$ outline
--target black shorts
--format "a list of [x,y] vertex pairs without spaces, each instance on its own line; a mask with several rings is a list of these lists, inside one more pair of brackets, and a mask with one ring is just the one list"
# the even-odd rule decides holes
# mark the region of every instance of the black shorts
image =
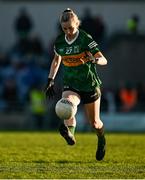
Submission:
[[66,87],[62,90],[65,91],[71,91],[75,92],[80,96],[81,100],[82,103],[85,104],[91,103],[97,100],[101,95],[100,87],[99,89],[98,87],[93,91],[87,92],[83,91],[79,91],[73,88],[69,87],[66,88]]

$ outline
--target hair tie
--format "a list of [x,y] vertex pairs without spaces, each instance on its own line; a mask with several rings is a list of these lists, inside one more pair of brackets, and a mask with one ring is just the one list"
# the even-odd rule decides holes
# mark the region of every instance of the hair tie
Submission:
[[70,12],[71,12],[73,11],[69,8],[67,8],[67,9],[63,11],[63,13]]

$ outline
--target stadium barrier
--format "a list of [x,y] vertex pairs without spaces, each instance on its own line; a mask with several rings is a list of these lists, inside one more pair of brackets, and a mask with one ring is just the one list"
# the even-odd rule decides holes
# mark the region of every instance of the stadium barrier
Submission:
[[[104,123],[106,131],[111,132],[145,132],[145,113],[102,113],[101,116],[101,118]],[[33,119],[31,119],[30,113],[24,112],[18,113],[2,113],[1,111],[0,116],[0,130],[28,130],[35,129],[35,127],[33,125]],[[86,117],[83,112],[79,112],[77,115],[77,130],[82,132],[85,131],[91,131],[92,129],[90,125],[85,117]],[[49,117],[46,118],[48,122],[44,123],[46,124],[45,130],[55,130],[58,128],[57,123],[55,127],[50,127],[51,121],[53,122],[54,121],[54,117],[52,116],[51,118]],[[59,119],[58,122],[59,124]]]
[[[145,132],[145,113],[137,113],[131,112],[133,113],[101,113],[101,120],[103,121],[105,128],[107,132]],[[86,122],[88,121],[83,118],[85,117],[83,113],[79,113],[77,116],[77,129],[80,131],[86,131],[91,130],[90,124]]]

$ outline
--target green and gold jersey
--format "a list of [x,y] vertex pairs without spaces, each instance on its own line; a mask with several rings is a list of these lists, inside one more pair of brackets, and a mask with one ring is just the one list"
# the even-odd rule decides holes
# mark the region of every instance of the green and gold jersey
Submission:
[[67,41],[66,37],[64,33],[58,36],[55,42],[55,46],[54,50],[56,54],[60,55],[62,58],[62,62],[64,66],[64,86],[68,86],[80,91],[86,91],[86,92],[94,90],[95,88],[100,86],[101,82],[97,74],[96,68],[96,64],[92,63],[88,55],[90,53],[95,57],[99,51],[97,43],[93,40],[91,36],[84,31],[80,29],[79,30],[75,38],[71,41]]

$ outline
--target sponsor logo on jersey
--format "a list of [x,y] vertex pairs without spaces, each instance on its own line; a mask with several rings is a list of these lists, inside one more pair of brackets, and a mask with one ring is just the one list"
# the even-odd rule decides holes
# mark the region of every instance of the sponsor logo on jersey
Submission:
[[77,66],[87,63],[85,62],[91,61],[86,57],[86,53],[83,52],[83,53],[71,55],[66,56],[62,56],[62,61],[65,66]]

